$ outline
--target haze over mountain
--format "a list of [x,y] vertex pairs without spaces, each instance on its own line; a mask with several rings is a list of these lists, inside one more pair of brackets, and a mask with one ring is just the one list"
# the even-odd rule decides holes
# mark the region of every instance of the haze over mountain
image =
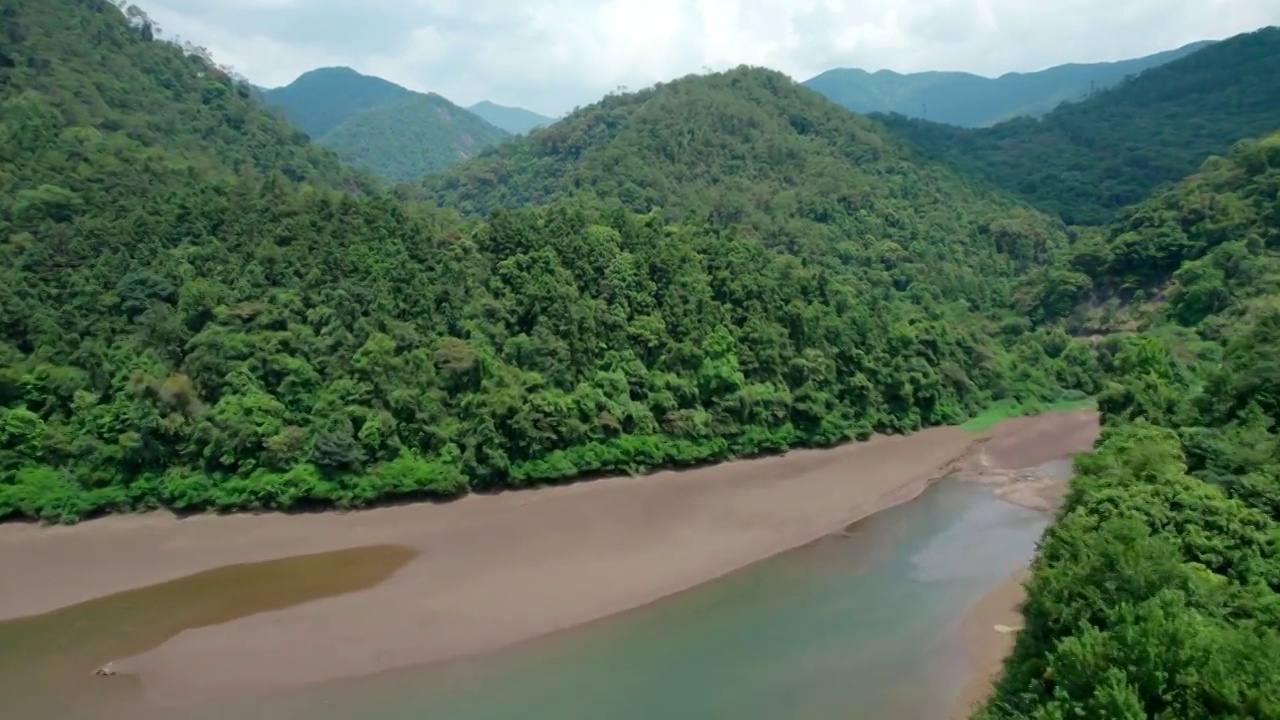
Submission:
[[424,175],[449,166],[476,154],[482,148],[504,140],[510,134],[434,93],[419,93],[384,80],[342,66],[308,71],[287,86],[265,92],[265,103],[282,109],[285,117],[321,144],[334,150],[349,164],[369,170],[391,183],[417,181]]
[[514,135],[523,134],[533,129],[551,124],[555,120],[522,108],[505,106],[488,101],[482,101],[469,107],[470,111],[483,118],[491,124],[504,130]]
[[886,112],[964,127],[979,127],[1020,116],[1041,116],[1065,101],[1079,100],[1093,92],[1111,87],[1131,75],[1189,54],[1209,44],[1204,41],[1144,57],[1116,62],[1064,64],[1033,72],[1011,72],[992,78],[964,72],[932,71],[902,74],[889,70],[869,71],[851,68],[832,69],[803,82],[835,102],[859,113]]

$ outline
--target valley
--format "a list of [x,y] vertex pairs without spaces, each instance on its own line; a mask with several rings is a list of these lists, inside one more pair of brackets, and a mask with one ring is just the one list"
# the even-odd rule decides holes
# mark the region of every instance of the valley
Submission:
[[[895,114],[859,114],[780,71],[747,64],[612,92],[557,119],[487,101],[463,105],[333,63],[271,90],[252,85],[199,46],[170,39],[140,7],[98,0],[5,0],[0,13],[0,459],[0,689],[28,717],[174,717],[181,709],[314,720],[340,706],[361,717],[507,717],[528,706],[544,717],[848,717],[1018,719],[1061,717],[1280,718],[1276,586],[1280,524],[1280,303],[1280,28],[1267,27],[1130,61],[1086,97],[1052,90],[1005,105],[973,94],[966,128]],[[734,644],[757,630],[776,658]],[[595,677],[580,696],[564,688],[573,677]]]

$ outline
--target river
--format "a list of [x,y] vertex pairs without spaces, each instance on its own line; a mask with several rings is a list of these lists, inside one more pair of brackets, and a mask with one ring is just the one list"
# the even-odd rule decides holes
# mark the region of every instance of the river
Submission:
[[[1028,560],[1049,516],[999,501],[989,489],[944,479],[913,500],[860,521],[843,535],[828,537],[639,609],[479,656],[318,686],[268,697],[226,698],[194,709],[143,707],[132,677],[96,678],[91,682],[121,687],[108,704],[100,693],[58,695],[63,702],[21,702],[10,707],[46,707],[48,712],[23,713],[30,720],[105,717],[109,706],[130,718],[245,718],[313,720],[508,720],[665,719],[808,720],[871,718],[878,720],[943,720],[970,675],[954,629],[966,607]],[[0,652],[14,659],[12,642],[33,630],[21,620],[0,625]],[[61,625],[76,628],[75,614],[101,619],[103,601],[93,601],[60,618]],[[147,608],[146,588],[133,592],[129,608]],[[9,677],[7,703],[24,692]],[[36,666],[56,660],[28,655],[22,661]],[[42,643],[46,653],[67,646]],[[170,582],[165,598],[178,592]],[[326,567],[314,557],[304,562]]]

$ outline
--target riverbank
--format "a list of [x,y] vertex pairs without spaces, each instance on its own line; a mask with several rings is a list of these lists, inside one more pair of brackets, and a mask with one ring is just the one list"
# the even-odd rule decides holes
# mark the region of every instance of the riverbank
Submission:
[[[693,470],[464,499],[448,505],[415,505],[339,514],[176,518],[163,514],[106,518],[71,527],[0,526],[0,566],[6,568],[6,591],[0,595],[0,619],[28,615],[221,566],[370,545],[404,545],[419,553],[391,578],[373,588],[189,630],[134,658],[114,658],[118,672],[135,674],[151,698],[182,703],[225,692],[271,690],[360,675],[487,650],[626,610],[706,581],[834,531],[848,523],[914,497],[985,439],[954,428],[936,428],[908,436],[880,437],[830,450],[808,451]],[[1089,413],[1055,413],[1000,423],[987,434],[997,448],[1027,442],[1051,445],[1096,421]]]
[[[1003,501],[1042,512],[1054,512],[1061,506],[1072,474],[1071,455],[1091,450],[1100,432],[1097,412],[1080,410],[1071,414],[1077,420],[1057,427],[1037,422],[1034,417],[1015,418],[1002,422],[1003,431],[993,436],[966,459],[952,476],[957,479],[990,487]],[[951,715],[952,720],[967,720],[989,694],[1013,645],[1022,622],[1020,607],[1025,597],[1024,585],[1030,570],[1024,567],[1008,579],[993,588],[966,610],[956,630],[968,659],[972,675],[964,690],[954,703]]]

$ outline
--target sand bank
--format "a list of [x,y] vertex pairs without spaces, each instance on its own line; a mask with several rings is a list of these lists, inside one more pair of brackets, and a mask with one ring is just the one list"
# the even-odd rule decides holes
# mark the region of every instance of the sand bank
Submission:
[[[364,674],[487,650],[638,606],[830,533],[853,521],[913,497],[975,446],[975,437],[955,428],[936,428],[908,436],[880,437],[830,450],[808,451],[687,471],[464,499],[447,505],[421,504],[348,513],[176,518],[165,514],[113,517],[69,527],[0,526],[0,566],[5,573],[0,619],[27,615],[225,565],[376,544],[406,545],[420,553],[388,580],[372,588],[183,632],[150,651],[115,662],[119,672],[136,674],[152,699],[183,703],[226,692],[279,689]],[[1039,447],[1055,444],[1092,421],[1079,413],[1060,413],[1002,423],[991,431],[996,458],[1016,456],[1020,435]]]
[[[1069,456],[1090,450],[1100,431],[1098,414],[1094,411],[1063,412],[1055,423],[1046,423],[1037,416],[1008,420],[997,434],[967,457],[954,475],[959,479],[991,487],[1004,501],[1036,510],[1053,513],[1060,507],[1068,488],[1071,472]],[[1025,598],[1024,584],[1030,572],[1024,568],[989,592],[967,609],[959,624],[958,634],[965,649],[973,675],[964,691],[953,706],[952,720],[968,719],[976,707],[987,698],[1022,625],[1020,606]]]
[[1029,570],[1023,569],[991,590],[968,609],[959,624],[959,635],[964,646],[973,674],[964,691],[954,704],[951,716],[953,720],[967,720],[978,706],[987,699],[993,684],[1001,672],[1004,659],[1011,652],[1016,635],[1016,629],[1023,624],[1019,609],[1025,597],[1023,585],[1029,574]]

